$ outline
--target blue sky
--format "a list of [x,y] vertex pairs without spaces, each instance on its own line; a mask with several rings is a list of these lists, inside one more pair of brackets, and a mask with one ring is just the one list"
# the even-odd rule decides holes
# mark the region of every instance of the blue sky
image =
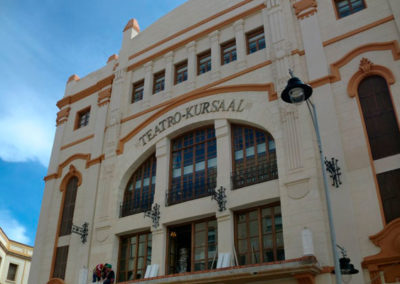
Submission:
[[129,19],[136,18],[142,31],[153,22],[186,1],[184,0],[120,0],[108,1],[104,0],[68,1],[44,0],[0,0],[0,176],[0,225],[10,239],[33,245],[39,216],[44,185],[43,178],[46,174],[55,130],[56,102],[63,97],[66,82],[69,76],[75,73],[81,77],[105,65],[109,56],[118,52],[121,46],[122,31]]

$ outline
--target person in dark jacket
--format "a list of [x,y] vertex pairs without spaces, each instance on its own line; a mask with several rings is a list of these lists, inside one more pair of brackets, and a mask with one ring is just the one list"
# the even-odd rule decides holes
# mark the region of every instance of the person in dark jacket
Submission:
[[115,274],[113,270],[112,269],[112,265],[107,263],[107,264],[104,265],[106,273],[104,282],[102,283],[105,284],[114,284],[115,278]]

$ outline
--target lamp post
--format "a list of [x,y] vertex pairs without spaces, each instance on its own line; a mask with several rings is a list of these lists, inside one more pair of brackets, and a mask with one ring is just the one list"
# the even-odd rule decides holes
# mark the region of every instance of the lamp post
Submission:
[[287,85],[283,91],[281,95],[282,100],[288,103],[299,105],[303,102],[306,101],[312,120],[313,124],[316,134],[317,140],[320,156],[321,167],[323,176],[323,180],[325,193],[329,224],[331,241],[332,250],[334,261],[335,270],[336,278],[336,283],[341,284],[342,277],[341,272],[338,255],[336,249],[337,245],[336,240],[336,236],[333,221],[330,196],[324,161],[324,156],[322,148],[320,133],[318,124],[317,115],[316,109],[314,104],[308,100],[312,94],[313,90],[311,86],[305,84],[298,78],[294,76],[292,70],[289,70],[291,77],[288,81]]

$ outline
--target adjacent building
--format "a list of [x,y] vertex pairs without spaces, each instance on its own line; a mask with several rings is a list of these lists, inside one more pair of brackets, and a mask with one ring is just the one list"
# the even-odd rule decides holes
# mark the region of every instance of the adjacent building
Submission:
[[67,83],[64,97],[58,103],[57,128],[46,182],[29,284],[88,283],[95,264],[108,262],[113,265],[118,283],[142,282],[155,283],[334,283],[332,250],[320,159],[313,123],[306,104],[292,105],[281,100],[280,95],[289,78],[288,69],[313,87],[314,93],[310,99],[316,107],[326,161],[335,166],[328,176],[336,238],[359,273],[344,278],[352,283],[393,283],[400,279],[400,137],[399,124],[400,102],[400,2],[396,0],[189,0],[141,32],[136,19],[129,20],[123,31],[122,46],[118,55],[111,55],[104,67],[82,78],[72,74]]

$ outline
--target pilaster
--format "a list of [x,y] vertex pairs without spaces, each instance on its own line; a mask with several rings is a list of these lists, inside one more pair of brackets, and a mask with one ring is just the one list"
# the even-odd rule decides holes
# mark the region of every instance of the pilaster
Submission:
[[217,30],[213,32],[209,35],[209,36],[211,47],[211,64],[212,68],[211,73],[212,80],[217,80],[221,77],[220,76],[221,56],[219,38],[219,31]]
[[169,96],[171,92],[172,85],[174,80],[174,75],[173,56],[173,52],[171,51],[164,55],[165,65],[165,92],[167,96]]
[[236,64],[238,69],[241,70],[245,68],[246,66],[246,60],[245,62],[246,54],[246,41],[244,31],[244,21],[245,20],[241,19],[236,21],[233,25],[235,36],[236,44],[237,60]]
[[187,52],[188,56],[188,83],[189,89],[191,89],[195,87],[195,79],[197,75],[197,63],[196,48],[196,44],[194,40],[186,45]]
[[228,120],[224,119],[215,120],[215,132],[217,143],[217,166],[218,170],[217,177],[217,187],[223,186],[225,188],[229,191],[231,188],[231,182],[232,162],[231,143],[232,145],[231,138],[231,128]]
[[144,86],[143,95],[143,99],[144,101],[148,101],[150,98],[152,94],[153,90],[153,61],[150,61],[145,64],[144,63],[145,71]]
[[155,230],[152,226],[152,252],[151,263],[154,264],[158,264],[159,266],[158,275],[165,275],[166,271],[165,263],[166,255],[166,246],[167,232],[167,228],[163,226],[161,226],[156,229]]
[[226,210],[221,214],[217,214],[218,237],[218,256],[222,253],[231,253],[231,263],[234,263],[235,254],[234,247],[234,214],[230,210]]
[[[154,198],[154,203],[158,203],[160,206],[161,213],[164,207],[165,209],[165,203],[166,193],[168,189],[169,181],[169,170],[168,172],[170,162],[170,140],[167,138],[162,138],[156,145],[156,155],[157,165],[156,180],[156,184]],[[161,216],[162,219],[162,213]]]

